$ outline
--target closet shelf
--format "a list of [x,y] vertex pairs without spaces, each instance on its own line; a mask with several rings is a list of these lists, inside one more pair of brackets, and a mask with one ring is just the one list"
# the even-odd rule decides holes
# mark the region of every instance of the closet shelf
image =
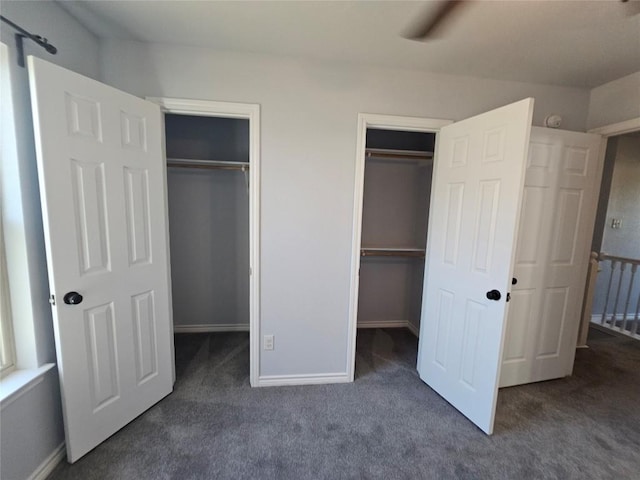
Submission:
[[178,158],[167,158],[167,167],[189,168],[212,169],[217,169],[240,170],[244,171],[248,170],[250,166],[250,162],[237,162],[229,161],[207,160],[184,159]]
[[410,160],[416,160],[429,161],[433,160],[433,152],[405,150],[370,148],[365,148],[365,156],[368,158],[382,158],[387,159]]
[[361,256],[365,257],[368,256],[385,256],[404,257],[408,257],[425,258],[425,249],[403,248],[361,248]]

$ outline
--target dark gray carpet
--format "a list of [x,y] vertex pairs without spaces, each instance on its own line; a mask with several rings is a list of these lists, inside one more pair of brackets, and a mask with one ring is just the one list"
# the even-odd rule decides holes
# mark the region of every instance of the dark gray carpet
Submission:
[[418,341],[405,330],[359,330],[357,354],[357,380],[351,384],[250,389],[248,379],[248,334],[184,334],[176,336],[177,381],[175,392],[73,465],[62,462],[52,474],[53,479],[417,479],[539,479],[640,479],[640,342],[592,331],[591,349],[578,350],[574,375],[570,378],[500,390],[495,435],[488,437],[420,381],[414,368]]

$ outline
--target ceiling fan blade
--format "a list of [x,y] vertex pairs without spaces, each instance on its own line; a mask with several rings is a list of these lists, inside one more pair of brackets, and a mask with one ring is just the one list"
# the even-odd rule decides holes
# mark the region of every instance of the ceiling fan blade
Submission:
[[432,35],[450,15],[454,11],[466,2],[466,0],[441,0],[436,8],[429,8],[426,15],[412,25],[404,35],[405,38],[415,40],[423,40]]

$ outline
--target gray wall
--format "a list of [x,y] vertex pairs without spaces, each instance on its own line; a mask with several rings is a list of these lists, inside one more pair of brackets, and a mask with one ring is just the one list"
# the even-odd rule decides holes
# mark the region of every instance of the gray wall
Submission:
[[261,334],[275,334],[275,351],[261,352],[260,375],[344,374],[347,370],[347,350],[357,117],[358,112],[406,115],[457,120],[530,96],[536,97],[535,124],[540,125],[547,114],[556,113],[563,115],[566,129],[585,129],[589,94],[588,90],[357,66],[308,62],[290,58],[222,52],[198,48],[107,40],[102,46],[102,72],[107,83],[134,94],[255,103],[261,104],[261,156],[262,168],[261,195]]
[[[234,329],[238,326],[249,329],[249,203],[247,179],[242,171],[169,168],[168,175],[169,221],[174,322],[176,327],[204,328],[213,326]],[[249,162],[249,120],[237,119],[167,114],[165,118],[167,158]]]
[[[615,150],[615,158],[607,210],[604,226],[604,232],[601,251],[612,255],[640,259],[640,133],[618,136],[614,141],[617,146]],[[594,297],[593,314],[601,314],[604,310],[608,283],[611,271],[609,262],[602,262]],[[630,271],[627,270],[622,279],[622,293],[615,310],[618,314],[623,312],[626,299],[626,294],[630,279]],[[635,311],[640,293],[640,273],[637,273],[631,299],[630,311]],[[613,287],[607,310],[608,314],[613,312],[620,270],[619,266],[614,275]],[[623,225],[618,229],[612,229],[611,224],[613,218],[621,219]]]
[[[617,150],[605,225],[605,231],[603,241],[602,251],[615,255],[640,259],[640,132],[634,134],[617,137]],[[614,217],[622,220],[622,227],[618,229],[611,228],[611,222]]]
[[170,239],[174,326],[239,325],[249,327],[249,206],[247,184],[242,171],[170,168],[168,176]]
[[[362,229],[362,247],[425,248],[433,162],[381,159],[370,157],[365,162]],[[424,260],[419,258],[370,256],[361,258],[358,315],[358,325],[364,326],[368,323],[386,321],[408,321],[419,328],[424,268]]]
[[166,152],[167,157],[191,159],[249,162],[249,119],[238,119],[171,114],[165,114]]
[[1,431],[2,441],[0,477],[4,480],[22,480],[30,477],[34,472],[64,441],[64,433],[61,413],[60,392],[57,371],[55,368],[45,375],[41,382],[24,394],[7,405],[3,405],[0,414]]
[[606,226],[607,210],[613,174],[617,152],[618,137],[610,137],[607,141],[600,189],[591,248],[591,252],[601,252],[604,232]]
[[[105,82],[135,94],[261,103],[262,109],[262,298],[262,332],[276,334],[276,349],[261,357],[261,374],[297,374],[345,372],[348,321],[356,119],[358,111],[441,118],[456,120],[529,96],[536,97],[535,125],[541,125],[546,114],[561,113],[566,129],[583,130],[587,124],[588,90],[405,71],[316,63],[259,55],[223,53],[204,49],[106,40],[99,51],[97,40],[54,2],[2,2],[2,14],[51,40],[60,50],[54,57],[26,42],[27,51],[96,79],[102,70]],[[22,247],[9,254],[29,270],[29,278],[20,284],[23,297],[13,308],[26,308],[22,323],[29,324],[37,346],[28,361],[38,364],[54,360],[48,295],[26,73],[14,67],[11,71],[16,127],[12,159],[3,155],[3,209],[13,208],[6,228]],[[63,437],[55,369],[41,383],[2,410],[1,478],[25,478],[54,450]],[[603,120],[597,119],[603,96],[593,91],[589,127],[626,117],[626,101],[635,109],[635,85],[632,81],[610,90],[613,114]],[[3,26],[1,36],[14,56],[12,31]],[[621,94],[631,90],[632,98]],[[8,439],[21,438],[20,443]]]
[[[16,342],[18,346],[18,366],[22,368],[35,368],[43,364],[55,361],[55,350],[53,338],[45,256],[28,86],[27,71],[15,64],[15,44],[12,30],[4,24],[0,30],[2,40],[9,48],[10,60],[11,104],[3,104],[2,204],[13,314],[16,319]],[[26,479],[64,440],[56,369],[51,369],[44,377],[42,381],[18,398],[2,407],[0,458],[0,476],[4,479]],[[2,15],[31,31],[47,38],[58,48],[58,55],[52,56],[29,41],[25,41],[26,52],[95,78],[99,77],[98,40],[53,2],[22,2],[2,1]],[[6,113],[11,117],[12,122],[4,123]],[[2,87],[7,89],[7,84],[3,78]],[[3,100],[8,93],[3,90]]]
[[587,124],[587,128],[591,129],[616,123],[631,119],[640,117],[640,71],[597,87],[591,90]]

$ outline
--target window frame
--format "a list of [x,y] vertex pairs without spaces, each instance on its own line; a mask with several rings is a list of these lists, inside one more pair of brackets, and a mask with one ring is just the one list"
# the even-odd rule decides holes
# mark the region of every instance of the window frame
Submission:
[[16,366],[16,353],[14,336],[13,331],[13,321],[11,311],[9,286],[4,235],[4,231],[1,211],[0,213],[0,378],[4,377],[15,370]]

